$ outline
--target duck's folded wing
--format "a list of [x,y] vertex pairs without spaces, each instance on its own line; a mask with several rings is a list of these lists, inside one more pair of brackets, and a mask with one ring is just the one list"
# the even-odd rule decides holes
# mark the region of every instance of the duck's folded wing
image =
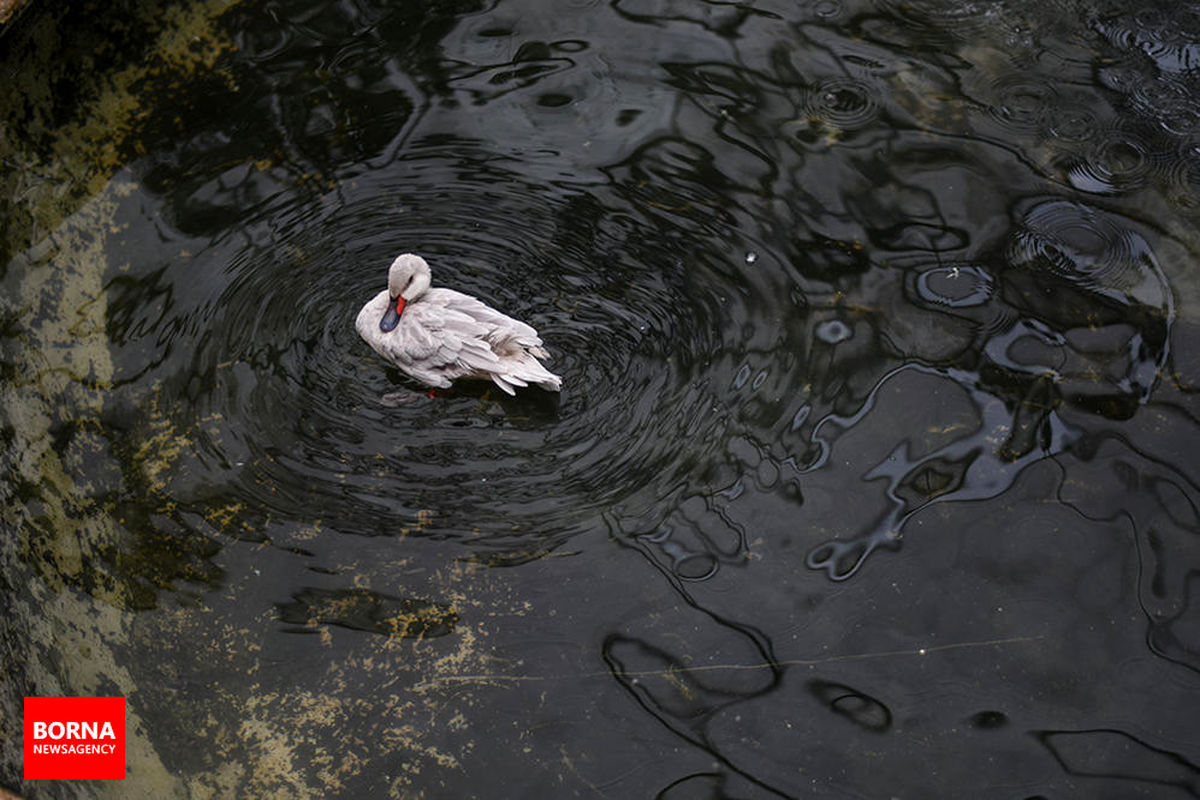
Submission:
[[402,324],[389,334],[378,338],[380,353],[405,368],[427,362],[437,354],[439,347],[436,330],[425,324]]
[[416,312],[408,324],[399,326],[386,342],[387,356],[417,379],[434,386],[447,388],[455,378],[491,372],[498,367],[499,359],[487,342],[479,338],[479,327],[469,316],[439,308],[436,314]]
[[475,297],[451,290],[445,290],[446,308],[450,311],[469,317],[476,326],[481,335],[494,345],[502,349],[510,343],[523,347],[539,347],[543,344],[536,330],[531,326],[494,309]]
[[491,372],[499,366],[501,360],[487,341],[480,337],[480,329],[477,321],[466,315],[449,312],[444,316],[439,345],[439,358],[447,363],[453,362],[463,370],[462,374]]

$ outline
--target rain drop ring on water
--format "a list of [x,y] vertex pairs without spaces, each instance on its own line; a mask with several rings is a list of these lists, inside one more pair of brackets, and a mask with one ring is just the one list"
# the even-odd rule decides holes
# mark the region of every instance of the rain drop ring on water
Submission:
[[879,105],[870,86],[860,81],[848,78],[837,78],[823,82],[813,89],[806,102],[806,111],[811,118],[822,119],[834,126],[846,130],[856,130],[867,126],[875,120],[879,112]]
[[1078,143],[1090,141],[1095,134],[1099,123],[1096,113],[1091,109],[1082,105],[1070,103],[1059,103],[1049,110],[1048,132],[1056,138],[1067,142]]
[[916,281],[917,292],[920,298],[927,302],[954,308],[978,306],[988,301],[994,293],[994,284],[991,275],[980,267],[965,265],[931,268],[919,274]]
[[1168,178],[1171,199],[1177,207],[1193,212],[1200,207],[1200,150],[1189,144],[1182,147],[1171,162]]
[[1007,77],[999,80],[994,85],[998,101],[988,109],[992,117],[1001,124],[1014,130],[1035,131],[1040,130],[1049,111],[1056,105],[1057,93],[1053,86],[1047,83],[1022,77]]
[[1159,280],[1147,266],[1145,241],[1108,214],[1092,207],[1067,201],[1053,200],[1038,204],[1027,212],[1009,244],[1008,259],[1014,265],[1038,264],[1066,280],[1092,291],[1123,296],[1151,284],[1158,285]]
[[844,11],[842,3],[837,0],[819,0],[812,9],[815,16],[819,18],[828,20],[839,16]]
[[1099,194],[1111,194],[1136,188],[1143,183],[1151,170],[1151,163],[1145,147],[1135,135],[1114,131],[1100,137],[1089,150],[1085,161],[1072,168],[1069,173],[1069,179],[1074,188]]

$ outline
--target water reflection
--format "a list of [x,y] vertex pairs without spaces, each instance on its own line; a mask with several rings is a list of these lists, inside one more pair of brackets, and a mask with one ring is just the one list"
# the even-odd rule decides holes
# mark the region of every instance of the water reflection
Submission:
[[[62,160],[63,205],[40,205],[37,176],[54,162],[41,142],[69,138],[66,126],[5,128],[5,202],[30,224],[8,244],[3,271],[4,459],[5,583],[76,604],[54,618],[104,666],[81,673],[25,606],[2,632],[9,649],[45,665],[5,695],[118,687],[147,723],[139,770],[162,777],[158,795],[434,796],[479,794],[539,796],[565,788],[624,796],[960,796],[1019,777],[1027,796],[1194,784],[1189,721],[1178,698],[1200,675],[1192,586],[1197,508],[1193,363],[1196,154],[1190,10],[1133,11],[1068,2],[579,3],[559,14],[523,0],[486,4],[245,3],[206,11],[223,38],[198,74],[158,84],[127,114],[125,153],[78,180]],[[446,396],[388,409],[377,400],[406,381],[358,342],[351,321],[391,257],[407,250],[435,259],[440,282],[495,303],[540,329],[566,387],[560,399],[462,384]],[[205,724],[185,731],[176,709]],[[5,781],[20,758],[4,750]]]
[[1056,200],[1032,201],[1009,240],[1004,271],[996,278],[981,266],[937,267],[920,271],[912,282],[915,303],[966,322],[972,341],[943,365],[905,365],[882,379],[861,409],[849,417],[826,416],[813,431],[822,451],[809,468],[821,469],[832,455],[834,446],[823,429],[850,429],[872,412],[884,384],[902,372],[916,371],[953,382],[969,393],[981,419],[947,444],[917,455],[907,437],[877,465],[863,473],[864,480],[886,479],[891,510],[872,530],[851,540],[824,543],[809,553],[807,565],[839,580],[852,576],[871,552],[881,546],[898,547],[907,519],[931,503],[992,497],[1007,490],[1027,466],[1040,459],[1066,452],[1082,432],[1062,419],[1058,409],[1063,404],[1112,419],[1128,419],[1148,398],[1167,362],[1170,327],[1174,317],[1172,296],[1153,252],[1143,237],[1096,209]]
[[1123,731],[1115,730],[1088,730],[1084,731],[1040,731],[1037,737],[1069,774],[1080,777],[1099,777],[1179,789],[1194,794],[1200,775],[1200,766],[1178,753],[1156,748]]

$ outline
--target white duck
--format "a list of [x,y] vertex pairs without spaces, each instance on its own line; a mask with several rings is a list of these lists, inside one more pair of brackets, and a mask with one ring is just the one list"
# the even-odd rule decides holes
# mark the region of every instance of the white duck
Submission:
[[430,288],[431,276],[428,264],[421,256],[405,253],[395,258],[388,271],[388,287],[365,304],[356,319],[356,331],[376,352],[414,378],[432,387],[447,388],[457,378],[489,379],[505,392],[514,396],[515,388],[534,384],[546,390],[560,391],[562,379],[547,370],[537,359],[549,358],[535,329],[496,310],[471,296],[445,288]]

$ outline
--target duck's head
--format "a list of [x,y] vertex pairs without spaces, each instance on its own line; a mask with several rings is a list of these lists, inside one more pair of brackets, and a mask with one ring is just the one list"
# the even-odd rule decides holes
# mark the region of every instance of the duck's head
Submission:
[[397,257],[390,266],[388,276],[388,284],[389,302],[384,315],[380,322],[380,329],[386,333],[395,328],[407,303],[419,297],[429,288],[431,280],[429,266],[423,258],[414,254],[406,253]]

